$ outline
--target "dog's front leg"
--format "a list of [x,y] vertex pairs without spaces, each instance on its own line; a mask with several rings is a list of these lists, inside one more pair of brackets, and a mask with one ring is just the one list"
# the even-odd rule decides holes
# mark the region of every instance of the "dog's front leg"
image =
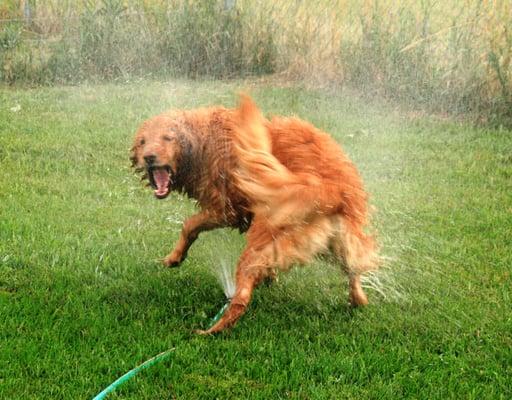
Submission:
[[235,294],[230,303],[226,311],[217,323],[206,331],[200,330],[196,333],[203,334],[212,334],[217,333],[227,328],[232,327],[245,312],[248,305],[251,299],[253,290],[261,280],[258,275],[247,273],[249,271],[242,271],[242,273],[237,273],[237,280],[236,284],[237,288]]
[[197,331],[197,333],[204,334],[211,334],[219,332],[227,328],[232,327],[245,312],[247,307],[250,302],[254,288],[265,278],[273,273],[271,266],[271,245],[255,251],[249,244],[248,247],[243,253],[237,267],[236,276],[236,291],[225,313],[217,323],[206,331]]
[[192,216],[184,222],[180,236],[173,251],[163,260],[164,265],[170,267],[179,265],[186,257],[188,250],[201,232],[211,230],[223,226],[220,220],[207,211],[203,211]]

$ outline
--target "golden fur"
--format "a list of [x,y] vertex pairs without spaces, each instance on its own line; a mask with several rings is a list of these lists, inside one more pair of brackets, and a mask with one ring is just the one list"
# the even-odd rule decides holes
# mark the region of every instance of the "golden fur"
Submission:
[[133,165],[144,172],[159,199],[165,197],[173,190],[180,191],[197,200],[201,212],[186,220],[175,248],[163,261],[166,266],[176,266],[185,258],[188,249],[200,232],[221,227],[233,227],[247,233],[247,244],[238,263],[236,273],[236,291],[228,309],[221,319],[205,333],[217,332],[235,324],[250,302],[253,289],[265,278],[273,275],[275,269],[287,269],[293,264],[309,262],[316,254],[332,251],[348,274],[350,286],[349,300],[353,306],[368,304],[360,282],[360,274],[377,267],[378,260],[373,239],[363,231],[367,221],[367,196],[356,168],[330,136],[300,119],[277,117],[267,121],[248,97],[243,96],[238,110],[219,107],[165,113],[144,122],[137,132],[132,150]]

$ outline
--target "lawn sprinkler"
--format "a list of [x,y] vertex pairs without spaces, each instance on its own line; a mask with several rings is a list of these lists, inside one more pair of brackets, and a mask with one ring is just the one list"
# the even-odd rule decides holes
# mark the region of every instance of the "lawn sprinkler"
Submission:
[[225,303],[217,313],[210,321],[210,323],[207,329],[209,329],[213,327],[220,319],[222,317],[229,306],[231,302],[231,298],[226,298],[226,302]]

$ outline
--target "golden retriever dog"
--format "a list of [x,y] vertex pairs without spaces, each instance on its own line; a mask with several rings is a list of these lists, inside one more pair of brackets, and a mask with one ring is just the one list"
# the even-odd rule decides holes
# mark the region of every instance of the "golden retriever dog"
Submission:
[[248,96],[242,96],[239,107],[235,109],[216,107],[165,113],[143,122],[136,134],[130,157],[136,169],[144,172],[143,178],[147,178],[157,198],[163,199],[173,191],[181,192],[196,200],[200,211],[184,222],[181,234],[173,250],[164,260],[165,266],[176,266],[186,258],[188,249],[201,232],[222,227],[232,227],[246,233],[246,246],[238,262],[236,270],[236,290],[228,308],[220,320],[208,330],[200,333],[215,333],[234,325],[247,308],[254,288],[267,277],[273,277],[275,270],[285,270],[296,264],[306,264],[317,254],[331,252],[349,276],[349,301],[354,306],[366,305],[368,300],[361,286],[360,274],[378,268],[378,259],[373,238],[364,232],[367,221],[367,196],[356,168],[333,138],[308,123],[296,118],[275,117],[267,120]]

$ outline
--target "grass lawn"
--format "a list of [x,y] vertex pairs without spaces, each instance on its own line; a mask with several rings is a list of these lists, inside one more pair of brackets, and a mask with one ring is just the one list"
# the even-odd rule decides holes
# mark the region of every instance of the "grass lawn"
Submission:
[[[141,82],[128,84],[30,89],[0,89],[0,399],[89,399],[123,373],[163,350],[173,347],[175,351],[169,359],[142,372],[108,398],[129,399],[367,399],[512,399],[512,132],[474,128],[463,123],[407,114],[388,105],[358,98],[348,93],[335,94],[261,84],[205,82]],[[180,231],[180,220],[194,212],[194,204],[175,194],[159,202],[139,182],[129,167],[128,150],[139,122],[166,109],[218,104],[235,105],[237,91],[247,86],[266,114],[298,115],[334,135],[361,170],[376,210],[372,219],[387,260],[382,272],[366,281],[371,306],[354,312],[346,306],[347,284],[337,268],[324,260],[282,276],[276,285],[258,288],[249,310],[233,330],[214,337],[198,337],[192,331],[206,326],[225,300],[215,272],[221,264],[233,265],[244,243],[243,237],[228,229],[201,235],[181,268],[168,270],[157,261],[169,252]]]

